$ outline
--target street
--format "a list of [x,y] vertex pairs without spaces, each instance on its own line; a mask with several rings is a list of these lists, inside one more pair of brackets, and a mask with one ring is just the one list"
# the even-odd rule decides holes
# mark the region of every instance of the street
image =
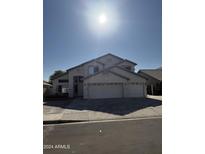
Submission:
[[72,153],[79,154],[162,154],[162,130],[161,117],[155,118],[149,117],[151,118],[144,118],[121,120],[99,121],[77,123],[57,124],[44,125],[44,154],[51,154],[55,153],[66,154]]

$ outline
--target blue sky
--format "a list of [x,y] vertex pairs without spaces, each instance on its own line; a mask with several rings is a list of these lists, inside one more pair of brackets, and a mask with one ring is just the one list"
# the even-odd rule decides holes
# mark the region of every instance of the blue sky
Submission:
[[[162,60],[162,32],[161,10],[162,12],[161,0],[44,0],[43,17],[44,26],[43,27],[43,45],[44,43],[43,51],[43,76],[44,80],[48,80],[49,76],[56,70],[64,70],[107,53],[111,53],[116,55],[133,61],[138,64],[136,69],[155,68],[161,66]],[[102,13],[106,15],[107,20],[106,24],[102,25],[99,23],[98,18]]]

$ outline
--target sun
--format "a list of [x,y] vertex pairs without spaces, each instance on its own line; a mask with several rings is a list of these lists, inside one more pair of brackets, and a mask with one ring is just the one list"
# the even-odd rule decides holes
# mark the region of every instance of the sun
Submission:
[[107,22],[107,18],[106,14],[102,13],[103,14],[100,14],[98,18],[98,22],[103,25],[104,24]]

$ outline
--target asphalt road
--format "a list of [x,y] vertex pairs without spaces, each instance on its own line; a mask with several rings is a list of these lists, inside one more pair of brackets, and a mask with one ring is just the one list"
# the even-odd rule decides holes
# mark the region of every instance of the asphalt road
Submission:
[[162,154],[162,123],[161,118],[150,118],[148,119],[143,119],[125,120],[96,122],[80,123],[61,124],[55,125],[44,125],[44,154],[81,154]]

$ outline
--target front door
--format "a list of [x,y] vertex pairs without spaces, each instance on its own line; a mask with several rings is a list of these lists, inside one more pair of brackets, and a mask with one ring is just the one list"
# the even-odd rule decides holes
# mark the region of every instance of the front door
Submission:
[[73,81],[74,96],[76,97],[80,97],[83,96],[83,76],[74,76],[73,79],[74,83]]

